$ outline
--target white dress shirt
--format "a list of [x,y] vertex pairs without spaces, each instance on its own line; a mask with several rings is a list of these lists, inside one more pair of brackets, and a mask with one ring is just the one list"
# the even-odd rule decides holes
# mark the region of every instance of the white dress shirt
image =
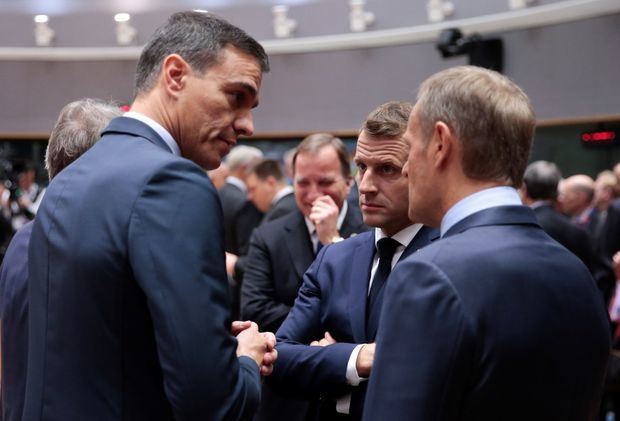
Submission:
[[[422,227],[422,224],[413,224],[400,231],[391,237],[401,244],[396,249],[391,264],[391,268],[393,269],[404,252],[405,249],[414,238]],[[348,384],[352,386],[357,386],[363,381],[368,379],[360,377],[356,368],[357,357],[361,349],[364,344],[359,344],[353,350],[348,361],[346,373],[346,379]],[[373,259],[373,264],[371,270],[367,293],[369,293],[371,288],[373,279],[379,265],[379,257],[377,251],[377,244],[380,239],[387,237],[381,229],[375,227],[375,253]],[[337,412],[348,414],[350,411],[350,403],[351,395],[347,394],[337,400],[336,408]]]
[[130,111],[123,114],[124,117],[132,118],[140,121],[147,125],[155,131],[164,141],[172,152],[174,154],[181,157],[180,149],[177,143],[169,132],[162,126],[154,120],[142,114]]

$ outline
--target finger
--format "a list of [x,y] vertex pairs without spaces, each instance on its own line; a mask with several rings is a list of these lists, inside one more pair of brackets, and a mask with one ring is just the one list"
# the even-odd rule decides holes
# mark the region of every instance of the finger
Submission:
[[270,350],[274,348],[276,344],[276,339],[275,335],[271,332],[264,332],[260,333],[262,334],[266,342],[266,344]]
[[261,376],[265,377],[271,375],[273,371],[273,365],[263,365],[262,367],[261,365],[260,372]]
[[326,331],[325,334],[325,339],[331,343],[336,343],[336,340],[332,337],[328,331]]
[[310,344],[310,346],[319,346],[319,342],[317,341],[312,341]]
[[231,333],[236,336],[237,334],[251,326],[251,322],[249,321],[233,321],[231,325]]

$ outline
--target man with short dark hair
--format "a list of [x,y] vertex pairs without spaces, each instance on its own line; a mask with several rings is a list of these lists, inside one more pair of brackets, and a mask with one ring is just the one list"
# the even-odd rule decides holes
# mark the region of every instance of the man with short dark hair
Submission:
[[263,224],[279,217],[287,214],[297,209],[292,187],[287,184],[286,179],[278,162],[271,159],[264,159],[248,169],[247,173],[246,182],[248,189],[248,197],[260,211],[265,214],[261,222]]
[[[0,269],[0,304],[2,365],[3,369],[1,380],[2,412],[0,419],[6,421],[21,420],[24,403],[28,346],[28,250],[33,222],[29,222],[14,234]],[[67,104],[62,110],[49,138],[45,158],[45,164],[50,181],[62,170],[92,146],[100,137],[100,133],[110,120],[122,114],[118,107],[95,99],[84,99]]]
[[531,146],[535,124],[534,112],[524,91],[497,72],[471,66],[461,66],[439,72],[422,83],[405,136],[411,147],[405,171],[409,184],[409,218],[441,229],[441,238],[400,262],[391,274],[386,289],[376,343],[376,351],[365,404],[364,420],[564,420],[595,420],[610,349],[609,319],[598,291],[584,263],[542,231],[531,208],[523,206],[516,190],[521,184]]
[[51,181],[33,228],[29,257],[30,345],[24,420],[223,420],[250,419],[260,399],[260,373],[269,374],[276,356],[274,334],[261,334],[255,323],[234,322],[231,332],[220,201],[205,171],[216,168],[240,135],[253,134],[252,108],[257,105],[263,72],[269,69],[264,49],[242,30],[204,11],[176,12],[147,42],[138,61],[134,101],[128,113],[111,121],[99,142]]
[[594,257],[591,239],[587,231],[573,224],[564,216],[554,209],[554,203],[558,196],[557,187],[562,177],[559,168],[553,163],[545,161],[537,161],[530,164],[524,172],[523,183],[520,191],[523,202],[532,208],[542,228],[553,238],[581,259],[587,267],[591,269],[594,263]]
[[360,420],[367,380],[372,370],[376,329],[381,312],[382,297],[387,275],[398,262],[438,237],[438,231],[411,222],[408,216],[407,180],[402,174],[402,168],[407,159],[409,145],[403,138],[412,105],[405,102],[393,101],[381,105],[370,113],[360,131],[354,160],[358,170],[357,178],[360,194],[360,206],[365,224],[375,229],[324,248],[306,273],[295,304],[277,333],[278,341],[279,362],[269,383],[280,389],[299,396],[321,397],[317,420],[329,420],[333,418]]

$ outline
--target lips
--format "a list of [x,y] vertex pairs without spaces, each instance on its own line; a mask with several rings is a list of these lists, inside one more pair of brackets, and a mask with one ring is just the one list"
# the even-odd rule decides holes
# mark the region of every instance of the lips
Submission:
[[375,210],[385,207],[381,205],[376,203],[366,202],[361,203],[361,205],[363,209],[371,210]]

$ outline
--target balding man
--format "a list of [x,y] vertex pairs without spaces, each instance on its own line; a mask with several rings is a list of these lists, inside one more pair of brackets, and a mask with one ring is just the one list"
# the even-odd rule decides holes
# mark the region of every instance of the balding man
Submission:
[[520,186],[530,150],[535,126],[534,112],[525,93],[510,80],[496,72],[471,66],[460,66],[437,73],[421,84],[405,137],[411,146],[405,172],[409,182],[409,218],[441,229],[441,238],[400,262],[391,274],[386,289],[376,343],[376,352],[365,405],[364,420],[479,420],[552,420],[575,421],[596,419],[610,347],[608,316],[598,291],[584,263],[542,231],[531,208],[523,206],[516,190]]
[[570,217],[575,224],[587,230],[592,234],[594,233],[598,224],[598,212],[593,204],[595,189],[595,181],[590,177],[583,174],[577,174],[564,179],[561,183],[559,200],[561,209],[563,213]]
[[[0,270],[0,315],[2,326],[2,383],[1,387],[2,399],[2,421],[17,421],[22,419],[26,378],[28,343],[28,253],[33,222],[29,222],[16,232],[8,248]],[[56,123],[51,132],[46,151],[45,164],[50,180],[92,146],[100,137],[101,130],[115,117],[123,114],[117,106],[93,99],[84,99],[69,103],[61,111]]]

